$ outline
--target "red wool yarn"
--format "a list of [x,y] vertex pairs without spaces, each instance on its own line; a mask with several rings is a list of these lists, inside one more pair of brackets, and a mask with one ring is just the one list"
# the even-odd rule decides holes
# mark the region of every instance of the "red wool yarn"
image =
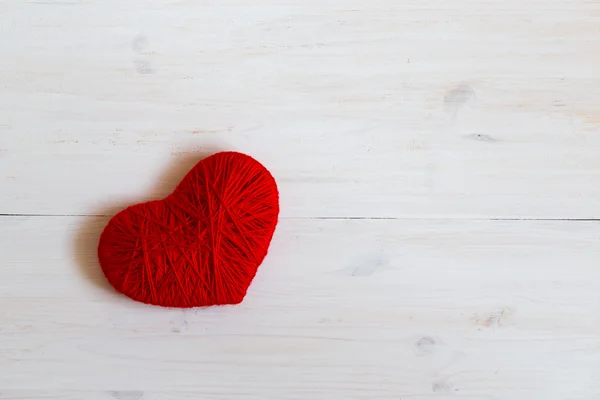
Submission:
[[279,209],[277,184],[269,171],[252,157],[236,152],[221,152],[204,159],[194,166],[170,196],[164,199],[131,206],[119,213],[111,219],[101,235],[98,250],[100,265],[109,282],[116,290],[137,301],[167,307],[193,307],[241,303],[248,288],[267,252],[278,220]]

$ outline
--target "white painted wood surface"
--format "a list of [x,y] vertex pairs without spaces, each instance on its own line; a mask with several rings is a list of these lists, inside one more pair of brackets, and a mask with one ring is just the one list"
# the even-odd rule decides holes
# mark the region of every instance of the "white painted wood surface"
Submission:
[[[447,399],[600,399],[600,224],[600,87],[600,2],[580,0],[325,1],[265,2],[166,0],[0,1],[0,399],[170,400]],[[144,306],[113,293],[100,273],[95,251],[99,233],[112,214],[128,204],[166,196],[191,166],[206,154],[231,149],[254,155],[276,175],[281,191],[282,218],[269,255],[241,306],[180,311]]]

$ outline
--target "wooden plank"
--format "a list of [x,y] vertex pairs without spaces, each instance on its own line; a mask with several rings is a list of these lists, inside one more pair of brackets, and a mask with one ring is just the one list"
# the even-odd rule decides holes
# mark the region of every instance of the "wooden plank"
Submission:
[[432,1],[422,2],[380,0],[365,2],[307,1],[275,5],[265,1],[246,6],[233,0],[214,2],[152,0],[142,3],[111,0],[99,2],[4,2],[0,7],[0,214],[110,214],[129,201],[163,197],[200,155],[227,148],[252,154],[272,170],[281,185],[283,217],[336,217],[597,218],[600,168],[599,83],[600,3],[580,0]]
[[51,399],[53,390],[85,391],[93,400],[144,393],[142,399],[361,399],[424,399],[460,397],[474,399],[593,399],[600,395],[600,338],[600,314],[599,223],[580,221],[339,220],[282,219],[270,251],[244,301],[240,306],[184,310],[156,308],[136,303],[107,289],[96,261],[97,238],[108,218],[62,217],[4,217],[0,219],[0,390],[3,400],[44,390]]

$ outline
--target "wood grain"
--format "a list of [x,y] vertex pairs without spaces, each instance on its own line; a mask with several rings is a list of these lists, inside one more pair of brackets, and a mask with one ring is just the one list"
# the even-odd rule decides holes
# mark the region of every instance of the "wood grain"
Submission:
[[[600,398],[599,202],[600,196],[600,2],[589,0],[266,1],[116,0],[0,0],[0,400],[232,400],[440,400],[596,400]],[[280,186],[282,217],[269,255],[241,306],[182,310],[143,306],[114,293],[101,274],[96,255],[98,235],[110,216],[129,204],[165,197],[198,160],[219,150],[238,150],[254,156],[273,172]]]
[[362,2],[308,1],[276,5],[264,2],[245,6],[239,2],[149,1],[142,6],[134,2],[112,0],[60,2],[4,2],[0,40],[0,175],[2,212],[16,214],[103,214],[122,199],[164,197],[173,185],[160,183],[171,173],[218,149],[234,149],[254,155],[273,171],[282,188],[283,216],[301,217],[598,218],[600,122],[600,76],[600,3],[591,1],[492,1]]
[[0,374],[5,397],[31,387],[53,390],[161,392],[185,399],[175,392],[195,392],[202,399],[263,398],[416,399],[455,396],[486,399],[529,398],[591,398],[599,395],[600,343],[597,333],[600,312],[598,226],[596,222],[550,221],[518,221],[384,220],[283,220],[276,233],[271,252],[263,264],[245,302],[237,307],[180,310],[149,307],[133,302],[108,289],[95,264],[95,243],[106,218],[62,217],[4,217],[0,238],[4,248],[0,273]]

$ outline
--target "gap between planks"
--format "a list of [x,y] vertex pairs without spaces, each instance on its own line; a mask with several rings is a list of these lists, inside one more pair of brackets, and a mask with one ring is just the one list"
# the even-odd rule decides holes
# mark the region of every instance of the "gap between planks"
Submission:
[[[280,217],[280,220],[426,220],[430,219],[441,220],[453,220],[476,221],[562,221],[585,222],[591,222],[600,221],[600,218],[512,218],[508,217],[504,218],[496,218],[492,217],[488,218],[451,217],[448,216],[444,217],[373,217],[368,216],[346,217],[315,216],[313,217]],[[109,218],[115,216],[107,214],[44,214],[22,213],[0,213],[0,218],[5,217],[88,217]]]

